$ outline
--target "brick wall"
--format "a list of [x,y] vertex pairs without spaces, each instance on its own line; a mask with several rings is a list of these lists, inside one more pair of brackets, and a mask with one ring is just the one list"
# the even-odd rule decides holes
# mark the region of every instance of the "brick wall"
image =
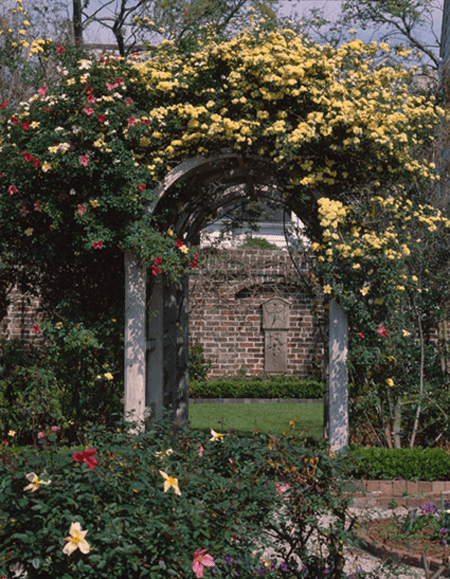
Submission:
[[[214,360],[209,376],[219,376],[225,374],[234,374],[245,366],[252,375],[264,373],[264,332],[262,328],[262,304],[273,297],[281,298],[290,303],[290,312],[287,342],[287,374],[309,373],[313,362],[322,356],[323,350],[320,329],[314,314],[314,304],[312,300],[299,284],[300,277],[286,251],[267,251],[247,249],[222,252],[208,252],[203,249],[204,263],[200,271],[190,279],[189,313],[190,345],[198,341],[204,348],[206,357]],[[27,343],[37,338],[31,327],[37,320],[38,299],[12,291],[9,296],[10,302],[7,316],[2,320],[0,335],[10,338],[18,338]]]
[[214,360],[208,377],[237,373],[243,366],[252,374],[264,373],[264,332],[262,328],[262,304],[275,296],[290,303],[290,312],[287,342],[287,374],[309,373],[313,362],[323,355],[323,350],[320,329],[314,315],[314,301],[299,283],[300,277],[293,265],[289,254],[283,251],[233,250],[232,251],[211,253],[206,259],[199,274],[190,280],[189,310],[190,338],[191,345],[197,341],[203,346],[205,357]]
[[37,310],[39,305],[39,299],[26,294],[21,294],[17,289],[13,289],[8,293],[9,304],[7,314],[1,322],[0,335],[9,339],[17,338],[26,344],[36,339],[36,335],[33,331],[33,324],[38,322]]

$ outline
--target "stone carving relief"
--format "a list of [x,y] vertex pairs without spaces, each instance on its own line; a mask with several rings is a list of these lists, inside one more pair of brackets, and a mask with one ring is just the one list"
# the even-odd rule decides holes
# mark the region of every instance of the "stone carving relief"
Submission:
[[274,298],[269,300],[262,305],[262,326],[265,336],[264,370],[268,373],[285,373],[287,370],[287,336],[289,325],[290,304],[286,301],[278,298]]

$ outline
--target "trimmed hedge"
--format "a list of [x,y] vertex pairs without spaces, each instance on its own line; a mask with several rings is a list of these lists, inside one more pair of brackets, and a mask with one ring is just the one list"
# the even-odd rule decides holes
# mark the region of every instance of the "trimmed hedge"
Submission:
[[274,377],[254,376],[249,377],[230,377],[216,380],[198,381],[190,381],[189,396],[192,398],[301,398],[318,399],[323,398],[323,383],[312,379],[300,379],[294,376],[278,376]]
[[352,466],[350,475],[358,479],[375,480],[389,480],[398,479],[431,481],[448,480],[450,473],[450,453],[442,448],[409,448],[393,449],[372,447],[364,448],[353,448],[349,456]]

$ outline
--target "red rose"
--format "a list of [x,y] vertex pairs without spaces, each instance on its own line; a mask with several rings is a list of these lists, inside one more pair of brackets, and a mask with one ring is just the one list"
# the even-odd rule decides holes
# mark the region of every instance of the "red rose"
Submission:
[[380,336],[386,338],[388,333],[386,328],[380,323],[380,324],[377,331]]
[[73,460],[76,462],[87,463],[89,469],[95,469],[98,461],[94,457],[97,453],[95,449],[88,449],[82,452],[73,452]]

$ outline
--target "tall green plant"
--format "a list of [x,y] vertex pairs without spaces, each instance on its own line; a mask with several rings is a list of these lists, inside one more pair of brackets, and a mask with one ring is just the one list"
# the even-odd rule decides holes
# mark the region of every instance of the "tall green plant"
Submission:
[[[325,295],[335,298],[351,317],[349,368],[352,381],[360,388],[353,393],[363,397],[355,413],[362,411],[377,443],[399,446],[402,442],[414,447],[422,425],[422,414],[426,382],[437,388],[447,381],[446,373],[442,371],[440,361],[445,352],[435,333],[439,324],[446,321],[450,287],[447,273],[450,257],[447,239],[450,222],[439,209],[429,203],[429,197],[414,187],[401,187],[375,193],[369,192],[360,200],[349,199],[347,204],[326,199],[319,200],[319,209],[323,231],[322,243],[312,244],[317,256],[317,272],[323,283]],[[405,400],[414,404],[415,419],[407,423],[402,420],[402,405]],[[376,396],[371,398],[371,390],[376,390]]]

